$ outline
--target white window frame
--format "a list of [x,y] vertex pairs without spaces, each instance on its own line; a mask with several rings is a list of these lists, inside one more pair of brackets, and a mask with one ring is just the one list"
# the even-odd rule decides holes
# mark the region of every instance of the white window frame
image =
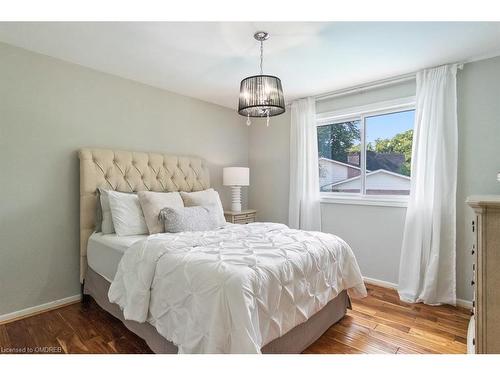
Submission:
[[351,121],[360,121],[360,129],[361,149],[360,158],[361,180],[360,193],[321,192],[321,202],[326,203],[364,205],[402,207],[407,207],[408,201],[408,196],[394,195],[364,195],[366,183],[366,127],[365,118],[368,117],[387,114],[404,111],[415,110],[415,97],[411,96],[394,100],[387,101],[322,113],[316,114],[316,126],[322,126],[337,123]]

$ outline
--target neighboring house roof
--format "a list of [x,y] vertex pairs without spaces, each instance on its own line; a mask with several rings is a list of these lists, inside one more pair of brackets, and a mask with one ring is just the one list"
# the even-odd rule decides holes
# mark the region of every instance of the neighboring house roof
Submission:
[[368,168],[375,171],[379,169],[389,171],[399,171],[405,160],[404,154],[398,153],[380,153],[368,150],[367,151],[366,159],[367,167]]
[[320,156],[319,161],[323,160],[329,162],[340,165],[350,168],[357,169],[355,170],[360,170],[360,167],[346,163],[338,161],[323,157],[321,157]]
[[[371,151],[367,151],[366,159],[367,167],[367,172],[371,171],[375,171],[379,170],[398,175],[401,175],[395,172],[391,172],[394,170],[399,170],[401,166],[404,162],[404,155],[396,153],[378,153]],[[320,157],[319,160],[321,160],[358,170],[361,168],[356,165],[342,162],[323,157]]]
[[[366,178],[367,177],[377,174],[381,174],[379,173],[390,175],[410,181],[412,179],[411,178],[405,175],[400,174],[382,169],[380,169],[375,171],[369,172],[366,174]],[[321,187],[323,188],[327,186],[332,186],[332,187],[341,185],[355,180],[360,179],[361,176],[358,176],[340,181],[335,183],[327,184]]]
[[[372,170],[376,170],[381,169],[389,171],[393,171],[397,173],[401,168],[405,161],[405,156],[401,153],[397,153],[393,152],[383,153],[367,150],[366,153],[366,163],[367,169]],[[350,152],[347,157],[347,163],[351,165],[355,165],[359,163],[360,157],[360,152]]]

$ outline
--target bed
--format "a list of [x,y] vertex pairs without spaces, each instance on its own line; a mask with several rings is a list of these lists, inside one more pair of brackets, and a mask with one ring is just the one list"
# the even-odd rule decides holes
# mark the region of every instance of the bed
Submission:
[[[350,305],[348,292],[361,296],[366,293],[357,264],[348,245],[337,237],[317,232],[294,231],[281,224],[259,223],[244,225],[230,224],[213,233],[195,233],[165,234],[121,237],[94,233],[97,188],[128,192],[146,190],[160,192],[183,191],[188,192],[204,190],[210,187],[208,167],[205,161],[196,157],[171,156],[162,154],[98,149],[83,149],[79,151],[80,163],[80,278],[85,296],[90,296],[105,310],[123,322],[125,326],[144,340],[155,353],[300,353],[315,341],[332,325],[341,319]],[[219,287],[217,275],[232,275],[230,284]],[[199,306],[210,306],[199,319],[194,312]],[[187,302],[180,307],[170,302],[176,298]],[[198,275],[205,277],[200,284],[190,283]],[[276,301],[272,313],[270,306]],[[224,262],[219,262],[224,255]]]

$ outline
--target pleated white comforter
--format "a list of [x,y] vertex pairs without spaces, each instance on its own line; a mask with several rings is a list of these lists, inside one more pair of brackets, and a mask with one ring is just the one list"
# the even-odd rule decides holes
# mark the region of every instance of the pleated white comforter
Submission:
[[268,223],[255,223],[244,225],[230,225],[215,231],[153,235],[132,245],[124,254],[109,292],[110,301],[116,303],[122,308],[126,319],[151,323],[161,335],[178,346],[180,353],[260,353],[261,347],[284,334],[313,315],[345,289],[353,296],[365,296],[366,292],[360,271],[351,249],[343,240],[331,234],[293,230],[282,224]]

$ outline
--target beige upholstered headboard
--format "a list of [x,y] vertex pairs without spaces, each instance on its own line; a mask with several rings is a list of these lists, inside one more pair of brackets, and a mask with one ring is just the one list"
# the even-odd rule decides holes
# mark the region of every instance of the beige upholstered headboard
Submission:
[[81,149],[79,153],[80,165],[80,282],[83,283],[87,266],[86,252],[88,239],[95,227],[96,205],[96,192],[98,188],[127,192],[134,192],[146,190],[161,192],[184,191],[198,191],[210,188],[208,167],[203,159],[193,157],[175,156],[158,153],[135,152],[104,149]]

